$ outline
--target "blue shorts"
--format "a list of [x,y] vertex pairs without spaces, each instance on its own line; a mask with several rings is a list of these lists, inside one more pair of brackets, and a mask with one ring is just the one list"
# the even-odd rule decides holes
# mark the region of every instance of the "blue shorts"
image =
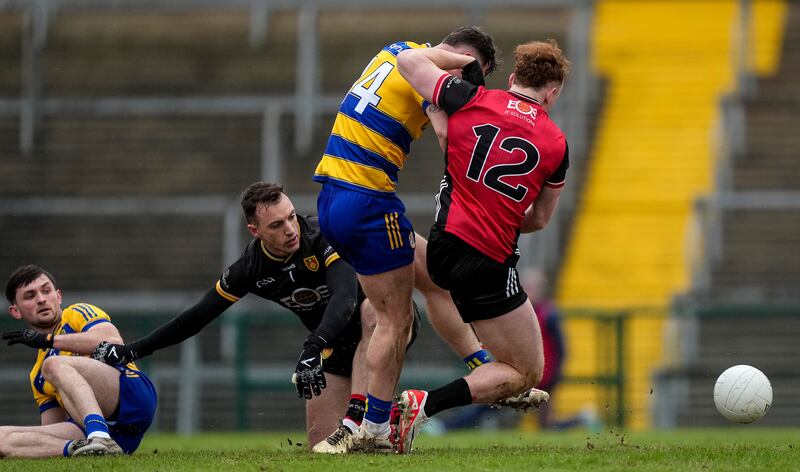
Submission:
[[328,183],[323,185],[317,201],[320,228],[327,240],[344,260],[351,264],[358,274],[369,275],[382,273],[414,263],[415,234],[411,223],[404,215],[405,207],[396,195],[386,196],[379,196],[340,187],[333,184]]
[[155,414],[157,402],[156,390],[150,380],[141,372],[122,366],[115,366],[120,372],[120,380],[119,404],[116,411],[107,421],[111,436],[123,450],[127,454],[132,454],[138,447],[145,433],[151,424]]

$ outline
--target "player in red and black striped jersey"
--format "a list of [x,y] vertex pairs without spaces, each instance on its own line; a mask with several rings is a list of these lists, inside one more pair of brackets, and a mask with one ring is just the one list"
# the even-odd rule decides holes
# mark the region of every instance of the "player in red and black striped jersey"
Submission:
[[[541,380],[544,362],[540,329],[532,306],[520,285],[515,265],[519,257],[517,243],[520,232],[537,230],[544,227],[554,212],[564,183],[568,160],[567,144],[563,133],[549,118],[548,111],[559,98],[570,64],[553,40],[519,45],[515,52],[515,70],[509,79],[509,91],[490,90],[474,82],[482,82],[480,67],[473,58],[444,51],[423,50],[402,52],[398,57],[399,71],[419,93],[448,113],[446,169],[437,200],[436,221],[431,231],[428,248],[428,270],[433,281],[450,292],[463,320],[470,323],[481,340],[498,361],[477,368],[467,376],[433,391],[407,390],[401,395],[400,452],[409,452],[416,434],[429,417],[445,409],[475,403],[491,403],[533,387]],[[463,69],[463,80],[445,71]]]
[[[242,193],[242,207],[253,238],[237,261],[232,264],[200,301],[149,335],[125,345],[100,344],[94,356],[112,365],[132,361],[192,337],[248,293],[279,303],[297,315],[310,333],[305,340],[292,380],[297,385],[298,395],[306,397],[306,418],[310,446],[314,446],[336,431],[351,436],[363,419],[367,381],[365,356],[367,343],[374,327],[375,315],[358,282],[355,271],[335,251],[320,232],[316,218],[297,215],[291,201],[278,183],[255,182]],[[418,328],[418,314],[406,344],[410,346]],[[338,422],[344,407],[348,409],[341,427]]]
[[433,99],[449,114],[448,136],[464,136],[469,139],[448,139],[445,175],[441,183],[435,220],[437,229],[456,236],[499,263],[512,264],[518,259],[517,242],[524,219],[522,217],[541,193],[543,188],[556,189],[563,187],[568,163],[568,150],[564,134],[549,118],[547,112],[537,100],[513,89],[509,91],[492,90],[476,86],[446,73],[437,81]]

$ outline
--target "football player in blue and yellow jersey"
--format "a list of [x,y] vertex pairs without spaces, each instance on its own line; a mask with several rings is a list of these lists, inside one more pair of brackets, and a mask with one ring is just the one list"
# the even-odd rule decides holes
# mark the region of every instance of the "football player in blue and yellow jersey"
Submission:
[[424,111],[426,105],[422,99],[396,71],[396,55],[401,51],[411,48],[426,48],[430,45],[410,42],[398,42],[385,47],[372,60],[341,103],[323,158],[316,168],[314,179],[319,182],[335,181],[341,186],[379,195],[394,192],[397,186],[398,174],[405,164],[412,141],[420,137],[430,121]]
[[31,389],[41,415],[41,427],[0,426],[0,457],[33,457],[130,454],[135,451],[153,419],[156,406],[156,392],[150,380],[132,363],[115,368],[87,357],[103,339],[123,340],[107,313],[95,306],[85,303],[74,304],[62,310],[62,297],[52,275],[40,267],[29,265],[18,268],[11,276],[5,289],[11,316],[28,324],[29,329],[4,333],[2,337],[10,344],[23,344],[38,349],[38,356],[30,375]]
[[[446,131],[436,124],[445,121],[440,111],[422,99],[397,71],[397,55],[403,50],[430,47],[426,45],[403,41],[386,46],[373,58],[347,93],[340,107],[324,154],[315,171],[314,180],[323,184],[318,199],[319,224],[323,234],[343,259],[355,269],[364,290],[377,313],[377,324],[367,352],[369,376],[367,413],[359,434],[364,447],[372,450],[391,451],[389,421],[391,402],[403,362],[404,342],[412,324],[411,296],[414,279],[415,232],[404,214],[405,208],[395,193],[399,171],[403,168],[413,140],[417,139],[430,121],[440,137]],[[476,27],[463,27],[447,35],[436,48],[476,57],[485,75],[495,68],[495,50],[491,37]]]

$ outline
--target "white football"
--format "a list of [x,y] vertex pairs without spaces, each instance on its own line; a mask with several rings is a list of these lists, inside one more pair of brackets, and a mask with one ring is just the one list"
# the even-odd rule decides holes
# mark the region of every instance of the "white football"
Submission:
[[736,365],[725,370],[717,379],[714,389],[714,402],[717,409],[728,420],[739,423],[751,423],[763,417],[770,408],[773,398],[772,387],[767,377],[757,368],[747,365]]

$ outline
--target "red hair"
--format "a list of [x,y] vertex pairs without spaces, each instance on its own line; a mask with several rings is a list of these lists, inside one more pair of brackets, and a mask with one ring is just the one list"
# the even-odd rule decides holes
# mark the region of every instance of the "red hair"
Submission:
[[570,71],[571,63],[563,54],[556,41],[551,38],[546,41],[535,41],[517,46],[514,53],[515,61],[515,82],[525,87],[537,89],[545,86],[551,82],[562,82]]

